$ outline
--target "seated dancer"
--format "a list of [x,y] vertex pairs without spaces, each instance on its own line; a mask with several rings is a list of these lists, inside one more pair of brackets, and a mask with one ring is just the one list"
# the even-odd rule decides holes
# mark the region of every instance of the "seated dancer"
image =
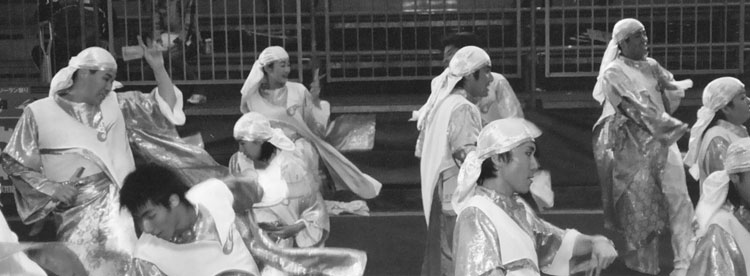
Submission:
[[262,201],[263,191],[251,178],[210,179],[189,188],[172,170],[156,165],[139,166],[126,179],[120,194],[120,203],[133,213],[137,224],[143,232],[136,245],[130,275],[194,275],[198,276],[229,275],[260,275],[257,263],[261,262],[291,275],[363,275],[367,255],[363,252],[345,249],[288,249],[278,248],[261,235],[248,213],[253,203]]
[[[288,75],[291,69],[288,53],[280,46],[271,46],[262,51],[255,62],[241,90],[242,97],[240,107],[243,114],[252,111],[265,115],[274,127],[280,128],[296,144],[295,149],[308,165],[311,174],[320,182],[319,171],[319,159],[322,159],[336,187],[342,189],[346,188],[363,198],[368,199],[377,196],[382,184],[370,176],[363,173],[336,149],[324,139],[328,131],[328,121],[330,114],[330,103],[319,100],[319,87],[313,85],[313,92],[308,91],[302,84],[288,81]],[[371,131],[356,131],[359,126],[372,124],[351,124],[352,131],[342,131],[348,135],[357,135],[362,132],[369,139],[373,139],[375,133]]]
[[727,148],[732,142],[749,135],[743,124],[750,118],[750,101],[746,95],[744,84],[736,78],[730,77],[721,77],[710,82],[704,89],[702,99],[703,104],[697,113],[697,120],[691,129],[689,147],[687,154],[684,161],[691,175],[702,184],[707,176],[715,171],[722,170]]
[[264,231],[282,247],[312,247],[323,246],[329,231],[329,219],[319,187],[303,158],[294,149],[295,144],[285,136],[282,130],[272,127],[266,117],[255,111],[243,115],[234,126],[234,136],[239,144],[239,150],[230,158],[230,171],[236,176],[248,171],[257,173],[258,184],[263,188],[264,194],[263,201],[254,204],[253,212],[260,227]]
[[[584,235],[573,229],[563,230],[539,218],[518,195],[528,193],[533,175],[538,166],[534,153],[536,148],[534,141],[542,132],[533,124],[521,118],[508,118],[491,122],[479,134],[476,150],[469,153],[460,169],[457,186],[452,202],[458,214],[453,243],[454,247],[455,275],[540,275],[540,271],[552,275],[568,275],[582,268],[594,270],[597,274],[613,262],[617,254],[611,241],[605,237]],[[591,260],[574,269],[570,267],[572,257],[590,255]]]
[[695,218],[697,243],[695,252],[686,275],[697,276],[733,276],[746,275],[750,268],[750,213],[746,207],[750,205],[750,138],[740,138],[727,147],[725,159],[723,161],[723,169],[712,173],[705,179],[701,196],[695,211]]

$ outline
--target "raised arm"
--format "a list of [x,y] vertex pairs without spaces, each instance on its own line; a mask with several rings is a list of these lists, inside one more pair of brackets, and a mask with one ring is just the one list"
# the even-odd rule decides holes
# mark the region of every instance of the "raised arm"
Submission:
[[161,44],[157,43],[150,39],[146,40],[146,45],[139,35],[138,40],[140,45],[144,51],[144,58],[152,69],[157,83],[159,96],[161,96],[171,108],[174,108],[177,101],[172,81],[164,65],[163,53],[164,48]]

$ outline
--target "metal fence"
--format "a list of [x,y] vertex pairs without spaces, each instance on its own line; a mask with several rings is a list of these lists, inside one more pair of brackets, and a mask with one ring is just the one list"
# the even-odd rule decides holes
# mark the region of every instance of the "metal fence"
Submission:
[[738,74],[743,72],[745,35],[745,2],[741,0],[564,0],[546,0],[544,9],[545,43],[545,72],[548,77],[597,76],[602,55],[611,36],[610,32],[618,19],[630,17],[637,18],[645,25],[648,34],[650,55],[671,71],[678,74]]
[[[309,82],[313,68],[324,66],[328,82],[430,79],[442,71],[442,37],[460,31],[474,32],[482,38],[493,61],[493,71],[500,72],[510,78],[528,78],[529,66],[542,66],[547,77],[594,76],[598,70],[599,62],[614,23],[622,17],[637,17],[644,23],[649,33],[651,55],[671,71],[682,74],[737,74],[743,72],[745,39],[747,30],[745,3],[741,0],[558,0],[532,1],[503,0],[1,0],[6,12],[0,12],[0,75],[6,84],[39,84],[49,80],[51,73],[66,65],[69,58],[86,46],[98,45],[109,49],[120,61],[117,79],[130,84],[152,83],[149,67],[141,60],[122,62],[122,47],[136,45],[136,35],[161,38],[173,45],[165,57],[174,82],[181,84],[242,83],[259,52],[269,45],[282,45],[290,54],[292,69],[290,77]],[[537,54],[545,56],[538,64],[524,57]]]

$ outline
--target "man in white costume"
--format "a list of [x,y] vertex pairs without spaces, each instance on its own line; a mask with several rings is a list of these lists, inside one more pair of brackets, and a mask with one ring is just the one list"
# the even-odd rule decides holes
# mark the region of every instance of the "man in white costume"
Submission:
[[257,225],[249,211],[255,203],[263,202],[267,196],[252,176],[232,177],[223,180],[210,179],[190,187],[171,170],[160,165],[146,165],[139,167],[126,178],[120,196],[121,204],[134,214],[135,220],[143,231],[135,248],[131,274],[135,276],[189,275],[204,276],[224,275],[241,276],[268,275],[259,273],[258,265],[262,264],[286,275],[311,275],[351,276],[363,275],[366,263],[366,254],[361,251],[337,248],[294,249],[282,248],[271,242]]
[[[520,103],[513,89],[506,78],[501,73],[492,72],[492,81],[489,86],[488,95],[480,99],[477,104],[482,116],[483,125],[495,120],[503,118],[516,117],[523,118],[524,114]],[[445,68],[448,68],[451,59],[459,49],[468,46],[475,46],[480,47],[479,39],[475,34],[466,32],[460,32],[447,37],[442,41],[443,51],[443,64]],[[434,93],[440,89],[440,77],[438,76],[431,81],[431,98],[428,102],[434,101]],[[424,113],[429,104],[425,104],[419,110],[414,112],[414,116],[411,120],[417,120],[420,114]],[[422,143],[423,137],[419,138],[418,143]],[[422,130],[422,125],[418,125],[418,129]]]
[[456,214],[449,205],[450,197],[455,186],[459,165],[470,151],[474,149],[476,137],[481,129],[481,116],[476,104],[478,100],[487,95],[489,85],[492,81],[490,58],[484,50],[474,46],[467,46],[458,50],[450,61],[450,65],[439,77],[440,89],[434,93],[433,101],[428,101],[418,123],[424,126],[420,135],[424,138],[424,143],[418,146],[417,152],[421,152],[420,169],[423,208],[428,229],[425,257],[422,268],[422,275],[453,275],[451,240],[453,226]]
[[[330,104],[319,99],[319,88],[314,88],[312,93],[302,84],[288,81],[288,75],[291,69],[288,53],[280,46],[270,46],[262,51],[255,62],[241,90],[242,96],[240,106],[242,113],[253,111],[265,115],[274,127],[280,128],[295,144],[296,149],[309,165],[310,172],[320,183],[319,172],[319,159],[322,159],[336,187],[342,189],[346,188],[363,198],[368,199],[378,195],[382,184],[368,175],[363,173],[335,148],[322,138],[326,137],[330,112]],[[373,139],[375,133],[365,132],[367,139]],[[356,135],[359,131],[345,131],[345,133]],[[354,130],[360,125],[351,125]]]
[[[458,214],[454,236],[455,275],[469,276],[490,275],[538,275],[542,272],[551,275],[567,275],[586,270],[598,274],[618,257],[613,244],[607,237],[584,235],[573,229],[563,230],[537,217],[535,213],[519,195],[529,192],[534,172],[539,166],[534,154],[536,147],[534,140],[542,133],[535,125],[521,118],[509,118],[494,121],[487,125],[479,135],[476,149],[469,153],[460,169],[457,187],[453,196],[453,206]],[[590,260],[571,267],[571,258],[590,256]]]
[[727,148],[733,142],[741,138],[748,137],[747,129],[743,125],[750,117],[750,100],[746,95],[744,84],[736,78],[730,77],[722,77],[712,81],[704,88],[702,100],[703,106],[697,111],[697,120],[691,129],[688,153],[683,161],[688,168],[691,175],[702,184],[707,176],[713,172],[722,170]]
[[658,62],[648,57],[648,40],[644,26],[636,19],[629,18],[618,21],[613,28],[612,37],[604,54],[593,96],[603,107],[602,115],[594,126],[594,155],[598,168],[606,227],[624,234],[626,242],[624,258],[627,267],[640,272],[655,275],[659,273],[659,234],[670,227],[674,257],[674,269],[671,275],[684,275],[690,259],[689,241],[693,236],[690,225],[693,209],[687,190],[683,162],[676,142],[687,130],[687,125],[669,115],[677,109],[686,89],[692,86],[692,80],[675,82],[671,73],[660,66]]
[[132,219],[129,213],[120,211],[117,196],[124,177],[134,169],[134,161],[129,139],[134,133],[158,124],[173,126],[183,124],[186,118],[182,110],[182,94],[172,83],[165,69],[160,46],[154,42],[147,46],[138,38],[145,53],[145,59],[154,71],[158,86],[152,93],[144,94],[137,91],[115,93],[113,89],[121,85],[114,80],[118,67],[113,56],[104,49],[97,47],[87,48],[71,59],[68,65],[55,75],[50,86],[49,97],[37,101],[26,107],[3,153],[3,167],[13,181],[16,188],[15,198],[20,217],[27,225],[41,220],[52,214],[58,223],[57,240],[83,249],[76,252],[90,275],[122,275],[128,268],[136,238]]
[[703,183],[703,191],[695,211],[695,218],[697,243],[695,253],[690,264],[687,274],[693,276],[733,276],[746,275],[750,268],[750,210],[747,209],[750,204],[750,138],[740,138],[735,141],[727,148],[722,170],[715,171],[708,176]]

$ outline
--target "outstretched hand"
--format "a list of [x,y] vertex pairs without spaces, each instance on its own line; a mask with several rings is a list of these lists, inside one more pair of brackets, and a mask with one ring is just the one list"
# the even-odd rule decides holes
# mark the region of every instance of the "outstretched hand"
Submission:
[[591,263],[596,266],[587,272],[587,275],[592,275],[596,276],[601,275],[601,271],[607,267],[612,264],[612,263],[618,255],[618,254],[613,244],[610,240],[605,237],[601,236],[597,236],[592,240]]
[[159,41],[155,41],[151,38],[147,38],[145,43],[140,35],[137,36],[139,45],[142,47],[144,53],[144,57],[149,65],[153,68],[158,68],[164,66],[164,62],[163,53],[166,49]]

